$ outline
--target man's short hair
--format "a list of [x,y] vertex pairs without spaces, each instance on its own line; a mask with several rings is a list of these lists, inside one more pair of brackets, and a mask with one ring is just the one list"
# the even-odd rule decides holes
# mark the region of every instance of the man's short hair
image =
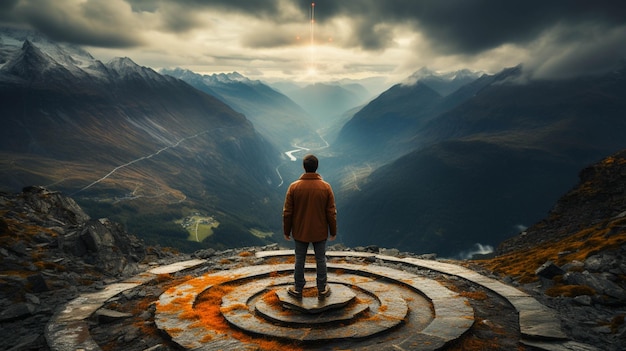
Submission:
[[316,171],[318,167],[318,161],[317,157],[311,154],[308,154],[304,156],[303,161],[303,166],[306,172],[316,172]]

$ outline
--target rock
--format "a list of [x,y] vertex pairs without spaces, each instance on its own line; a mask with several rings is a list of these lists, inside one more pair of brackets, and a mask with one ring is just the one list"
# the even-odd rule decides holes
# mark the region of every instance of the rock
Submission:
[[397,249],[389,249],[384,248],[380,249],[380,255],[390,256],[394,256],[394,257],[399,255],[399,250]]
[[435,253],[431,253],[429,254],[424,254],[417,256],[421,259],[430,260],[436,260],[437,256],[437,254]]
[[591,306],[592,302],[592,300],[590,296],[586,295],[580,295],[573,298],[573,300],[577,303],[584,306]]
[[63,218],[69,224],[75,225],[88,221],[90,218],[73,199],[63,196],[58,192],[49,191],[43,187],[37,186],[31,186],[23,188],[22,195],[26,204],[27,204],[38,213],[54,218]]
[[31,275],[27,278],[29,286],[29,290],[32,292],[37,293],[45,292],[50,290],[45,280],[41,274],[33,274],[35,275]]
[[374,245],[369,245],[364,248],[364,252],[377,253],[379,253],[380,250],[378,246]]
[[6,351],[36,350],[41,349],[43,340],[43,338],[41,334],[34,333],[30,333],[21,337],[15,345]]
[[544,278],[551,279],[558,275],[562,275],[565,274],[565,271],[561,269],[561,268],[557,266],[551,261],[548,261],[534,271],[536,275]]
[[328,251],[343,251],[347,250],[347,247],[344,245],[340,243],[338,243],[333,245],[332,245],[328,247]]
[[97,319],[99,323],[110,323],[116,321],[120,319],[129,318],[133,315],[129,313],[125,313],[104,308],[101,308],[97,310],[95,314]]
[[11,305],[4,309],[0,314],[0,322],[7,322],[22,319],[29,316],[33,314],[35,310],[35,306],[29,303],[18,303]]
[[215,255],[216,251],[214,249],[210,248],[202,250],[195,251],[193,255],[193,256],[202,259],[206,259],[211,257]]
[[620,289],[623,293],[623,290],[620,286],[613,282],[605,278],[602,274],[592,273],[585,271],[581,273],[577,272],[570,272],[566,273],[563,277],[563,281],[567,284],[574,285],[584,285],[588,286],[592,288],[599,294],[606,294],[610,291],[611,293],[616,295],[621,296]]
[[601,255],[593,255],[587,258],[584,263],[585,269],[591,272],[598,272],[603,271],[607,268],[610,268],[618,265],[616,257],[614,255],[604,254]]
[[563,265],[562,268],[563,270],[567,272],[570,271],[580,271],[584,270],[584,263],[580,261],[575,260],[573,261],[572,261]]

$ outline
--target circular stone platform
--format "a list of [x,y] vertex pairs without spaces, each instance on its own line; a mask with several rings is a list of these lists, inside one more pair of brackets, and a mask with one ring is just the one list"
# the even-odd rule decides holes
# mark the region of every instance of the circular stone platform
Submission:
[[[352,349],[368,349],[372,346],[381,351],[379,336],[384,337],[385,343],[399,345],[417,350],[435,350],[457,338],[473,325],[473,311],[465,299],[434,281],[409,273],[384,267],[343,264],[329,264],[328,281],[333,293],[324,300],[306,296],[299,300],[287,295],[286,290],[293,282],[293,264],[288,264],[254,266],[205,275],[188,281],[167,291],[160,297],[155,317],[156,325],[171,336],[172,340],[186,349],[203,350],[234,350],[259,349],[255,338],[266,337],[280,342],[307,345],[307,349],[314,349],[322,343],[327,348],[349,340]],[[314,267],[307,265],[306,278],[313,286],[315,279]]]
[[331,295],[324,298],[320,298],[317,296],[308,296],[308,290],[314,290],[311,288],[305,288],[303,296],[299,298],[294,297],[287,292],[287,289],[278,289],[275,293],[278,299],[281,303],[283,307],[294,310],[311,314],[320,313],[326,311],[344,307],[354,300],[356,296],[349,288],[338,284],[329,284],[331,291]]

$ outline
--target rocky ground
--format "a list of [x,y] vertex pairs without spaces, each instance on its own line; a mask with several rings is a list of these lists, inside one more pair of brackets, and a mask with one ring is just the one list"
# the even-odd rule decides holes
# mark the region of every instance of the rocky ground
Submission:
[[[167,248],[147,247],[138,239],[126,233],[116,224],[104,219],[90,219],[72,199],[39,187],[30,187],[20,194],[0,194],[0,350],[48,350],[43,329],[56,310],[82,293],[99,290],[105,285],[134,275],[151,267],[197,257],[208,261],[198,269],[160,277],[155,281],[125,292],[108,302],[104,309],[127,314],[102,313],[90,319],[92,336],[104,350],[179,350],[154,325],[154,303],[167,288],[193,276],[212,271],[229,269],[264,262],[249,253],[278,247],[232,249],[218,252],[210,249],[186,255]],[[609,351],[626,350],[626,260],[626,193],[626,155],[618,154],[581,173],[581,185],[565,196],[548,218],[516,238],[502,244],[496,257],[454,262],[522,289],[559,313],[564,330],[571,339]],[[460,278],[413,267],[354,258],[356,264],[383,264],[433,278],[469,299],[475,311],[475,324],[469,331],[448,350],[533,350],[518,344],[519,334],[516,311],[500,297]],[[435,255],[420,256],[376,247],[347,248],[336,245],[331,250],[375,252],[398,257],[411,256],[436,259]]]

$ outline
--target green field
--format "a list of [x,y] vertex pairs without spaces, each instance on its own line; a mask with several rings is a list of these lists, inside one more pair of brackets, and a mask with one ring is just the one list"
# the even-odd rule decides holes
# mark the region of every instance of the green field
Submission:
[[209,216],[197,215],[192,215],[176,221],[177,224],[179,224],[189,233],[188,240],[198,242],[202,242],[206,238],[213,234],[213,229],[218,227],[219,223],[213,217]]

